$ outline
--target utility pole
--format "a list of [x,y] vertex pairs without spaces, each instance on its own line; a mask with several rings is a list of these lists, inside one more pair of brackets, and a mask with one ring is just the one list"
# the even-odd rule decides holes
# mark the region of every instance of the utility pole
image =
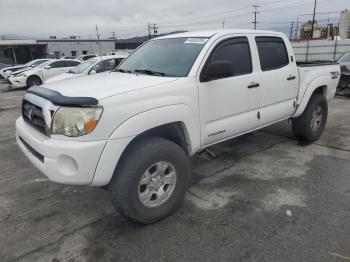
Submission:
[[102,56],[101,46],[100,42],[100,38],[98,26],[96,23],[96,31],[98,42],[100,56]]
[[227,22],[223,21],[222,24],[222,29],[225,29],[225,23]]
[[158,33],[158,28],[155,23],[154,25],[153,23],[153,37],[155,37]]
[[294,23],[292,20],[291,24],[290,35],[289,39],[291,40],[292,39],[293,29]]
[[114,31],[109,33],[112,33],[112,39],[116,40],[116,35]]
[[254,22],[252,22],[254,25],[254,30],[256,30],[257,24],[258,23],[257,20],[257,14],[259,14],[259,12],[257,10],[258,7],[261,7],[257,5],[253,5],[254,9],[254,13],[253,11],[254,17]]
[[151,27],[150,23],[147,24],[148,34],[148,38],[151,39]]
[[314,4],[313,17],[312,23],[311,34],[311,39],[313,39],[313,35],[314,29],[315,18],[316,10],[317,0],[315,0]]
[[153,24],[148,23],[148,33],[149,39],[153,38],[154,37],[158,34],[158,28],[159,28],[155,23]]

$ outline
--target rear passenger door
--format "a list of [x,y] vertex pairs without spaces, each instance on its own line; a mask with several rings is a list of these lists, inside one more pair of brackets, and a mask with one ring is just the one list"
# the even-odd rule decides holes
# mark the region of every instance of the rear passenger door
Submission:
[[218,61],[229,61],[233,63],[233,76],[208,81],[204,81],[199,77],[198,82],[200,113],[202,131],[202,146],[208,145],[251,130],[257,127],[258,123],[257,114],[258,110],[259,84],[259,75],[260,73],[254,65],[249,41],[247,37],[243,36],[238,36],[216,41],[211,50],[201,71],[201,75],[205,73],[206,67],[211,63]]
[[296,64],[292,55],[292,51],[290,45],[287,46],[284,39],[280,37],[260,36],[256,36],[255,40],[259,56],[261,71],[261,86],[260,107],[259,111],[260,115],[259,125],[262,126],[287,118],[292,114],[295,109],[295,102],[298,91],[298,73]]
[[57,60],[59,61],[55,61],[49,64],[47,68],[46,66],[43,71],[43,79],[44,81],[52,77],[62,73],[64,72],[65,62],[62,60]]

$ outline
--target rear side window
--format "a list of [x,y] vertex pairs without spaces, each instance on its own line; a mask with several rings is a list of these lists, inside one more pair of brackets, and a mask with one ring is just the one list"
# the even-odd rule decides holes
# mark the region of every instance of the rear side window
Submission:
[[62,61],[56,61],[50,64],[50,67],[53,68],[58,68],[65,67],[65,62],[61,60]]
[[217,61],[229,61],[233,63],[233,68],[234,70],[233,75],[235,76],[239,75],[248,74],[252,72],[252,64],[250,50],[248,40],[246,37],[239,37],[230,39],[220,43],[214,50],[211,56],[209,63]]
[[263,72],[264,71],[272,70],[281,68],[285,66],[289,63],[288,55],[286,47],[282,38],[276,37],[256,37],[256,42],[259,54],[261,68]]
[[65,61],[65,67],[72,67],[76,66],[80,64],[80,62],[76,61],[71,61],[67,60],[69,61]]
[[96,55],[86,55],[81,59],[85,60],[89,60],[88,59],[96,57]]

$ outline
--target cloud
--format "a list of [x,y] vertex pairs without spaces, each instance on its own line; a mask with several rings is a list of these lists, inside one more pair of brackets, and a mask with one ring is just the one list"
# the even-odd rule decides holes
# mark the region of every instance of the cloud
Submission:
[[[11,34],[24,35],[30,37],[46,37],[53,35],[64,37],[71,35],[79,35],[86,38],[95,36],[95,24],[98,24],[103,37],[111,36],[112,30],[120,37],[126,37],[147,34],[147,23],[157,23],[159,27],[159,32],[167,32],[177,30],[190,30],[213,29],[221,28],[224,20],[226,28],[251,28],[252,12],[251,4],[259,4],[261,12],[258,16],[258,20],[264,22],[259,24],[259,28],[276,28],[281,31],[288,31],[290,21],[295,21],[297,15],[307,12],[312,14],[313,0],[283,0],[279,1],[265,0],[248,0],[244,1],[232,0],[178,0],[174,1],[158,0],[73,0],[0,0],[0,34]],[[317,12],[339,11],[348,7],[348,0],[320,0]],[[296,5],[304,5],[297,7],[289,8]],[[280,10],[269,11],[274,8]]]

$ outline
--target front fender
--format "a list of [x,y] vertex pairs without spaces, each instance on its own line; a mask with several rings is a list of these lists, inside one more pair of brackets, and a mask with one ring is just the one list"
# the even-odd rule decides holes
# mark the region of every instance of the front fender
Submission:
[[109,139],[118,139],[132,136],[136,136],[148,130],[162,125],[171,123],[176,122],[181,122],[184,124],[187,135],[189,140],[191,152],[192,154],[196,152],[200,147],[200,127],[199,120],[196,115],[194,111],[188,106],[184,104],[176,104],[167,106],[155,108],[138,114],[132,117],[125,121],[118,127],[115,130],[111,135]]
[[100,157],[97,168],[96,168],[93,180],[91,185],[96,186],[102,186],[108,184],[112,176],[122,154],[125,149],[136,136],[146,131],[155,127],[174,122],[181,122],[184,124],[186,135],[188,138],[189,147],[192,155],[200,148],[200,128],[199,121],[194,111],[189,106],[182,104],[176,104],[152,109],[138,114],[130,118],[117,127],[110,136],[104,149]]
[[304,111],[312,95],[316,89],[323,86],[326,89],[324,94],[328,97],[332,96],[332,95],[328,93],[330,91],[325,84],[329,82],[329,76],[321,76],[311,81],[309,85],[304,89],[305,91],[301,94],[299,94],[298,104],[296,110],[292,116],[292,118],[295,118],[300,116]]

